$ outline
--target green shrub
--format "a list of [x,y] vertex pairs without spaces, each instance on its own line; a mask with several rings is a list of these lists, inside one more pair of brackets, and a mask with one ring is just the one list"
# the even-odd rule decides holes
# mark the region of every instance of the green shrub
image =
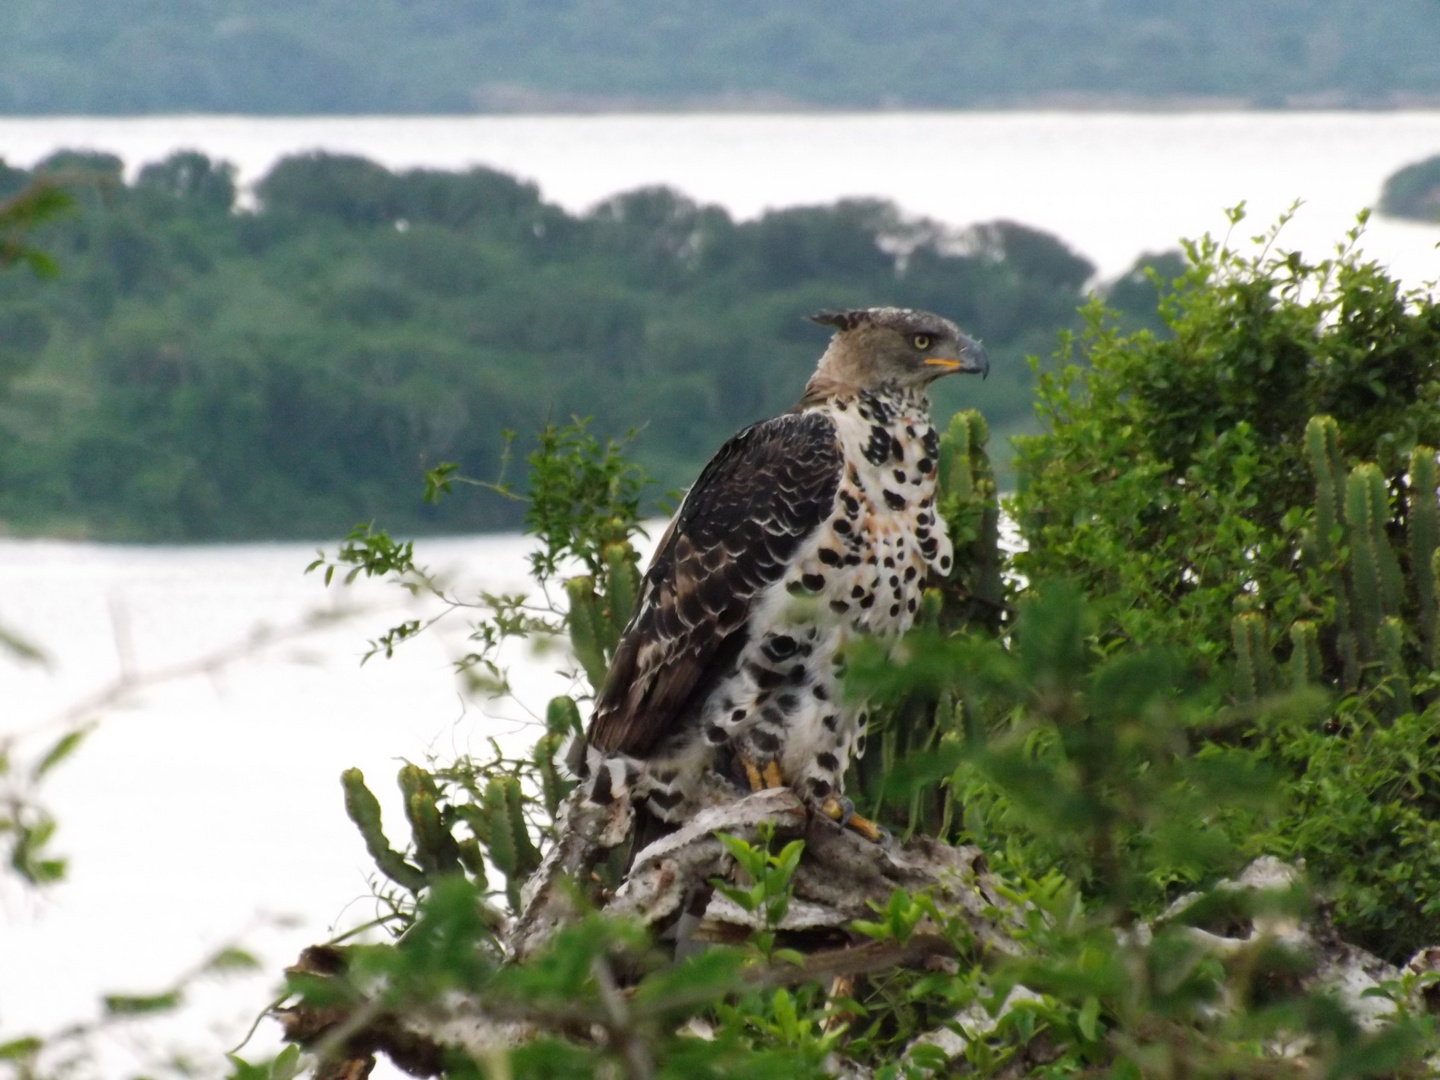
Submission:
[[1065,343],[1063,368],[1040,379],[1041,434],[1019,440],[1020,489],[1012,505],[1028,546],[1014,566],[1032,580],[1067,577],[1080,583],[1100,612],[1092,646],[1104,654],[1132,646],[1175,647],[1200,673],[1227,681],[1232,701],[1243,704],[1291,686],[1315,684],[1335,693],[1333,734],[1304,727],[1231,732],[1224,741],[1263,745],[1262,758],[1284,767],[1297,807],[1278,827],[1248,840],[1252,849],[1285,850],[1334,880],[1342,929],[1395,960],[1420,941],[1440,940],[1432,882],[1440,884],[1440,850],[1427,840],[1439,820],[1426,783],[1440,706],[1435,699],[1436,595],[1432,559],[1440,533],[1435,446],[1440,445],[1440,302],[1425,293],[1409,292],[1350,248],[1316,265],[1278,250],[1274,232],[1245,257],[1207,238],[1188,247],[1190,265],[1161,305],[1168,334],[1119,333],[1098,304],[1089,308],[1085,333]]

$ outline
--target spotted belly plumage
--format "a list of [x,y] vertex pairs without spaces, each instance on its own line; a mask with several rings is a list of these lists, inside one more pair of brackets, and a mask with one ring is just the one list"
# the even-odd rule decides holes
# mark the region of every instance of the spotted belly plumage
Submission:
[[[592,725],[587,764],[597,798],[624,789],[661,822],[680,822],[723,787],[710,783],[720,774],[738,786],[746,783],[744,769],[777,764],[781,778],[814,805],[841,794],[848,763],[864,751],[866,715],[862,704],[841,700],[840,667],[843,645],[857,633],[895,639],[913,623],[928,576],[948,574],[954,553],[935,504],[939,446],[923,393],[896,389],[840,394],[736,436],[744,446],[728,455],[730,466],[706,470],[678,514],[645,581],[639,606],[626,635],[669,642],[616,660],[620,679],[664,679],[656,664],[707,664],[683,698],[672,703],[671,721],[653,733],[614,721],[623,688],[613,668]],[[760,507],[714,494],[738,483],[769,486],[775,494]],[[727,559],[735,560],[731,595],[703,595]],[[731,529],[701,530],[699,517],[714,518],[717,505],[738,512]],[[725,630],[736,596],[744,599],[744,614],[718,641],[694,630],[705,625]],[[631,718],[647,715],[632,695],[625,703]],[[705,501],[705,516],[690,503]]]

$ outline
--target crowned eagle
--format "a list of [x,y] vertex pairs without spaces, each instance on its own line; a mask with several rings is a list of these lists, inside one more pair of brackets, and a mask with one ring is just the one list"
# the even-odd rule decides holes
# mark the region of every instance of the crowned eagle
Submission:
[[590,798],[604,803],[624,791],[661,832],[693,815],[718,776],[752,789],[789,785],[812,807],[875,837],[877,830],[853,814],[842,784],[850,760],[864,751],[864,708],[842,700],[838,684],[842,647],[855,634],[900,635],[912,625],[927,577],[951,571],[953,549],[935,505],[939,439],[931,423],[927,389],[938,377],[959,372],[989,373],[985,351],[947,319],[915,309],[873,308],[823,312],[811,317],[836,331],[798,403],[787,413],[745,428],[724,444],[701,472],[662,538],[643,580],[634,613],[621,637],[574,764],[587,779]]

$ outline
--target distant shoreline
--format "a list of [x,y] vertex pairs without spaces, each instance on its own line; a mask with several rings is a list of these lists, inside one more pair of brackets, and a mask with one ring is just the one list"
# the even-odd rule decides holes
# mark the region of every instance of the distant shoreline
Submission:
[[1388,110],[1440,107],[1440,24],[1434,0],[1394,0],[1362,6],[1350,0],[1297,0],[1284,4],[1221,0],[1205,4],[1158,0],[1137,4],[1034,0],[1018,5],[970,0],[791,0],[783,4],[708,4],[690,0],[596,0],[479,4],[450,0],[352,0],[344,4],[276,4],[271,0],[229,0],[222,4],[121,4],[79,0],[7,0],[0,35],[0,108],[4,115],[159,115],[179,110],[273,116],[670,114],[720,111],[747,114],[959,110],[1184,112],[1224,110]]
[[[494,477],[504,429],[533,433],[550,417],[593,416],[600,434],[646,428],[635,455],[666,491],[686,484],[716,445],[745,422],[786,409],[813,363],[813,328],[801,316],[829,304],[902,303],[947,313],[985,341],[996,361],[990,381],[961,387],[936,409],[983,408],[998,452],[1032,417],[1027,356],[1049,357],[1089,284],[1129,279],[1113,306],[1150,318],[1155,290],[1131,273],[1142,255],[1153,265],[1185,237],[1235,235],[1243,249],[1303,198],[1279,243],[1313,261],[1330,256],[1393,171],[1440,144],[1440,111],[1392,113],[1077,114],[1057,112],[582,117],[254,118],[0,119],[0,150],[14,166],[89,146],[62,166],[126,177],[125,189],[37,237],[62,267],[58,283],[0,274],[0,330],[26,345],[14,398],[27,403],[24,453],[5,454],[0,514],[15,532],[56,532],[54,522],[93,522],[90,534],[115,539],[332,535],[371,519],[413,533],[513,526],[498,506],[458,499],[437,510],[419,504],[419,469],[454,460],[472,477]],[[1360,246],[1409,288],[1434,279],[1440,227],[1371,217]],[[1237,232],[1223,210],[1245,200],[1248,216]],[[919,243],[898,267],[891,238]]]
[[15,112],[0,110],[0,120],[102,121],[216,118],[220,119],[291,120],[314,119],[429,119],[638,117],[687,115],[702,116],[786,116],[861,117],[903,115],[1004,115],[1024,113],[1093,115],[1178,114],[1385,114],[1440,111],[1440,93],[1430,95],[1408,95],[1385,100],[1336,100],[1323,95],[1310,95],[1306,101],[1280,103],[1225,97],[1136,98],[1119,95],[1045,95],[1031,100],[944,107],[900,104],[870,107],[814,105],[796,101],[748,102],[726,98],[697,100],[664,104],[628,99],[599,99],[547,104],[542,101],[467,111],[420,110],[372,111],[193,111],[159,110],[151,112]]
[[[1220,209],[1246,199],[1254,220],[1273,221],[1298,197],[1307,205],[1286,231],[1292,242],[1322,258],[1363,207],[1374,205],[1389,174],[1440,150],[1440,108],[1369,112],[1333,110],[1128,111],[1054,109],[564,114],[339,114],[290,116],[219,113],[0,117],[0,156],[12,167],[30,167],[55,151],[77,148],[118,154],[132,180],[142,165],[186,148],[235,164],[242,206],[250,205],[250,189],[282,156],[319,150],[362,156],[392,169],[465,170],[481,164],[538,183],[547,199],[578,214],[619,193],[660,184],[748,221],[771,209],[871,197],[891,199],[906,212],[959,226],[1000,218],[1025,222],[1062,237],[1094,260],[1106,278],[1123,273],[1141,252],[1172,248],[1179,238],[1225,227]],[[1389,221],[1371,221],[1368,246],[1413,282],[1433,279],[1434,255],[1429,244]],[[925,145],[926,167],[913,169],[907,147]]]

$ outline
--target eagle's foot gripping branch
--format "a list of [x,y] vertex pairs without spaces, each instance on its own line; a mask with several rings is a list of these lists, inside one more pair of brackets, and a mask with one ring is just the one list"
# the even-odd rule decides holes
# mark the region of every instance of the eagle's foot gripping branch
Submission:
[[820,812],[835,821],[843,828],[850,828],[874,843],[882,843],[892,839],[889,831],[871,820],[856,814],[851,800],[843,796],[838,797],[831,796],[820,805]]
[[[890,832],[873,821],[857,814],[852,801],[844,796],[829,796],[818,807],[819,813],[838,823],[842,829],[849,828],[874,843],[888,842],[891,838]],[[770,760],[761,765],[741,755],[740,759],[752,793],[785,787],[786,783],[777,762]]]
[[765,763],[763,768],[747,758],[742,758],[742,762],[752,793],[770,789],[784,787],[785,783],[777,762],[772,760]]

